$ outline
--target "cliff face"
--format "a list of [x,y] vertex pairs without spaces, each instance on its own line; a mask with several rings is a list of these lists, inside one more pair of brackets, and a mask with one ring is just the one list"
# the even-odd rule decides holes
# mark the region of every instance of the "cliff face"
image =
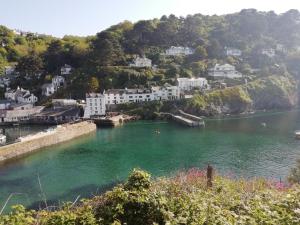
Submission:
[[281,76],[271,76],[266,78],[257,80],[253,82],[250,82],[247,86],[247,90],[253,102],[253,108],[258,110],[263,109],[289,109],[293,107],[298,103],[298,99],[297,86],[296,81],[289,77]]
[[194,114],[208,116],[222,114],[236,114],[252,110],[273,109],[289,109],[297,105],[298,100],[297,85],[295,81],[291,77],[283,76],[271,76],[259,79],[244,85],[213,91],[204,95],[197,95],[184,102],[184,110]]

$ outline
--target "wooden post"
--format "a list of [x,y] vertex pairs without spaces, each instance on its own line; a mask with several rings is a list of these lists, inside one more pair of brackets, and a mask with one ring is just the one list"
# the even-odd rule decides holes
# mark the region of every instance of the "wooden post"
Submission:
[[213,184],[212,185],[213,177],[213,167],[208,164],[207,169],[207,187],[210,188],[211,188]]

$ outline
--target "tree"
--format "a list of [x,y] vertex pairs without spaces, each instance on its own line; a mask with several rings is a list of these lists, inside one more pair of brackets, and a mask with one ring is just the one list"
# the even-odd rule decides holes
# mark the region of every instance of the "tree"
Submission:
[[124,60],[124,53],[122,47],[120,43],[120,38],[117,33],[105,31],[104,32],[98,33],[96,39],[92,41],[91,48],[92,48],[91,57],[94,64],[104,66],[111,66],[116,65]]
[[89,80],[88,85],[88,91],[91,92],[96,92],[98,91],[100,86],[99,83],[98,79],[96,77],[92,76]]
[[192,67],[193,74],[202,76],[206,74],[207,68],[207,64],[203,61],[200,61],[192,63],[191,67]]
[[59,68],[65,64],[64,57],[64,51],[63,44],[61,40],[53,40],[49,45],[44,55],[45,67],[45,68],[49,73],[53,73],[57,71]]
[[18,66],[17,64],[16,69],[21,75],[26,76],[30,75],[29,76],[33,77],[41,73],[43,69],[43,62],[40,56],[38,55],[34,52],[32,52],[32,53],[26,56],[21,57],[19,61],[18,62]]

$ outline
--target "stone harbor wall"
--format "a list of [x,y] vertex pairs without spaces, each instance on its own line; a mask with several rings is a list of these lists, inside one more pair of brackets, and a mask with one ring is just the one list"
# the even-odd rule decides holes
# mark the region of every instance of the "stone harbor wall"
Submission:
[[42,148],[57,144],[68,141],[73,139],[96,131],[96,126],[93,122],[86,121],[73,124],[68,124],[60,125],[53,129],[47,132],[42,132],[32,135],[27,136],[20,139],[21,141],[16,143],[0,147],[0,162],[3,162],[7,160],[22,156],[26,154],[30,153]]

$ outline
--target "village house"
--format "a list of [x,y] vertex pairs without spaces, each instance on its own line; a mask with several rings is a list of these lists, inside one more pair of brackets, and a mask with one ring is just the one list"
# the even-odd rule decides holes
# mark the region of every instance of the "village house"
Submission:
[[45,83],[47,84],[43,84],[41,90],[42,88],[42,95],[47,96],[47,97],[50,96],[55,93],[56,89],[54,85],[51,83]]
[[42,111],[44,107],[43,106],[39,106],[33,107],[33,105],[32,104],[22,103],[11,103],[8,109],[0,110],[0,124],[10,124],[23,122],[27,121],[34,115]]
[[269,49],[262,49],[261,54],[265,55],[271,58],[273,58],[276,54],[275,53],[275,49],[271,48],[267,48]]
[[225,51],[226,56],[231,56],[240,57],[242,55],[242,51],[240,49],[227,47],[226,46]]
[[61,67],[61,75],[67,75],[71,74],[72,70],[72,67],[69,65],[65,64],[65,65]]
[[177,78],[178,88],[179,86],[180,91],[190,91],[194,89],[200,89],[198,90],[208,89],[209,87],[208,82],[206,78]]
[[84,112],[84,118],[89,118],[95,116],[104,116],[106,113],[105,97],[103,94],[97,93],[87,93],[86,96],[86,104]]
[[105,101],[107,105],[114,104],[121,104],[129,102],[139,102],[150,101],[154,100],[153,97],[153,95],[151,93],[151,89],[130,89],[124,88],[126,89],[110,89],[106,91],[104,91]]
[[128,66],[133,67],[151,67],[152,65],[152,61],[149,59],[145,57],[137,57],[133,60],[135,61]]
[[236,71],[235,67],[229,64],[225,64],[221,65],[220,64],[216,64],[213,68],[209,69],[208,74],[210,76],[214,78],[228,78],[230,79],[241,78],[243,75],[237,71]]
[[165,86],[159,86],[151,87],[152,94],[153,96],[153,100],[161,101],[170,100],[176,100],[180,98],[180,88],[179,90],[178,86],[172,86],[168,84],[163,85]]
[[19,87],[15,90],[11,89],[7,89],[4,95],[6,99],[14,101],[20,103],[26,103],[35,104],[38,100],[38,98],[28,90],[26,90],[22,88]]
[[0,81],[0,87],[2,88],[9,87],[11,82],[11,79],[9,77],[5,76],[1,76]]
[[188,47],[179,47],[171,46],[170,48],[166,50],[166,55],[171,56],[185,55],[189,55],[194,54],[194,50]]
[[52,79],[52,84],[54,85],[55,89],[56,90],[62,87],[64,87],[65,83],[65,78],[61,76],[54,76]]
[[288,49],[282,44],[277,44],[276,47],[276,51],[279,52],[284,53],[288,53]]

